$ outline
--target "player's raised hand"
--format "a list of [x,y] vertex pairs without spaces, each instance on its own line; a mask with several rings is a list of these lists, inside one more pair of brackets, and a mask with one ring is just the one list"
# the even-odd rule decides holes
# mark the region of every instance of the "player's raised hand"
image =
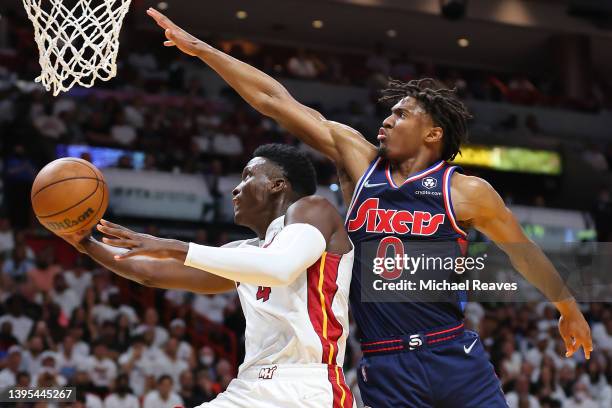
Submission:
[[151,235],[138,233],[120,225],[102,219],[96,228],[106,236],[101,239],[106,244],[115,247],[128,249],[128,251],[114,257],[117,261],[137,256],[147,256],[160,259],[167,259],[169,258],[184,261],[186,255],[189,247],[187,243],[175,240],[159,238]]
[[165,30],[165,35],[167,39],[164,43],[165,46],[170,47],[175,46],[185,53],[192,56],[197,55],[198,48],[202,43],[202,42],[175,24],[166,16],[153,8],[149,8],[146,13],[155,20],[157,24]]
[[570,313],[562,314],[559,320],[559,331],[566,347],[566,358],[571,356],[582,347],[584,351],[585,357],[588,360],[593,349],[591,334],[589,326],[581,312],[577,309]]

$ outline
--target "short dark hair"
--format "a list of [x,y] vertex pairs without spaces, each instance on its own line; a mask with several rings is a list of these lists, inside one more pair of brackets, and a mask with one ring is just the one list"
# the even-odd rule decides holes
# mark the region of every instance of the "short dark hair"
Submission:
[[253,153],[253,157],[263,157],[273,162],[279,166],[290,183],[294,191],[300,196],[307,196],[312,195],[316,192],[317,182],[316,172],[312,163],[306,154],[292,146],[284,144],[266,144],[257,148]]
[[406,97],[413,97],[431,117],[435,125],[441,127],[444,132],[443,137],[442,160],[453,160],[460,151],[461,144],[467,141],[468,133],[467,121],[472,117],[464,103],[457,97],[456,89],[447,89],[439,82],[430,77],[406,82],[391,79],[386,89],[382,90],[382,96],[378,101],[394,104]]
[[160,385],[163,381],[168,380],[173,383],[173,379],[170,375],[166,374],[164,374],[160,376],[157,381],[157,384]]

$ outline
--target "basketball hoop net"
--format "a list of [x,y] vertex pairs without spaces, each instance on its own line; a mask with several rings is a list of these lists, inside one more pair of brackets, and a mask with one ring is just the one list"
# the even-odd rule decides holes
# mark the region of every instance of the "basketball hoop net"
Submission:
[[119,35],[123,20],[128,10],[131,0],[23,0],[26,11],[34,26],[35,39],[39,52],[39,61],[42,72],[34,81],[41,82],[47,91],[52,90],[54,96],[66,91],[78,84],[85,87],[91,87],[96,79],[108,80],[116,76],[116,61],[119,45]]

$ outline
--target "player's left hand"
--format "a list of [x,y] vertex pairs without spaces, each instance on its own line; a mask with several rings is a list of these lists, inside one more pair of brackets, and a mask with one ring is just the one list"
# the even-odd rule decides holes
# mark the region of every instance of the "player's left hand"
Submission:
[[590,328],[579,309],[576,306],[573,310],[561,314],[559,321],[559,331],[566,347],[566,357],[570,357],[582,347],[584,351],[585,357],[588,360],[593,349]]
[[184,261],[189,247],[187,243],[180,241],[169,239],[165,239],[146,234],[138,233],[120,225],[102,219],[97,227],[98,231],[106,235],[101,240],[106,244],[115,247],[128,249],[128,251],[114,257],[117,260],[127,259],[136,256],[146,256],[161,259],[167,259],[169,258]]

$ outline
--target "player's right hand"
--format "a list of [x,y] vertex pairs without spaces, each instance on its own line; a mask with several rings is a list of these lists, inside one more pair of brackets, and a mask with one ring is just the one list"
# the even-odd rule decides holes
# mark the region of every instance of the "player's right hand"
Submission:
[[149,8],[146,13],[155,20],[157,24],[165,30],[165,35],[167,39],[164,43],[165,46],[170,47],[175,46],[185,53],[192,56],[197,55],[198,50],[202,42],[175,24],[166,16],[153,8]]

